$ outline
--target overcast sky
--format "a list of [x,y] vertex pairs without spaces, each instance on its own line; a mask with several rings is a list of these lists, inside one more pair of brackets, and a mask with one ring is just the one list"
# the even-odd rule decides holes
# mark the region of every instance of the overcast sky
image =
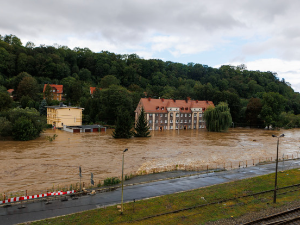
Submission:
[[72,49],[76,47],[82,48],[87,47],[95,52],[108,51],[120,54],[126,54],[135,53],[145,59],[158,58],[163,60],[184,63],[193,62],[215,67],[226,64],[237,65],[244,63],[249,70],[256,70],[277,72],[279,79],[283,78],[292,85],[295,91],[300,91],[300,12],[300,0],[294,0],[145,0],[46,0],[10,0],[1,2],[0,13],[0,35],[13,34],[20,38],[24,46],[28,40],[34,42],[37,47],[42,44],[49,45],[65,45]]

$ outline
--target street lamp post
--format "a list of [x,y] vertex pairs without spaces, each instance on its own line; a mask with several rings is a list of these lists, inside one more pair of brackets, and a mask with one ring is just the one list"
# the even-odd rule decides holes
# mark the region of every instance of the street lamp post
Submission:
[[272,137],[277,137],[277,149],[276,164],[275,177],[275,181],[274,194],[273,203],[276,203],[276,199],[277,183],[277,179],[278,163],[278,157],[279,143],[279,139],[280,137],[284,137],[284,134],[282,134],[279,136],[277,136],[273,134]]
[[121,216],[123,213],[123,178],[124,164],[124,154],[127,150],[128,151],[127,147],[123,152],[122,167],[122,189],[121,204]]

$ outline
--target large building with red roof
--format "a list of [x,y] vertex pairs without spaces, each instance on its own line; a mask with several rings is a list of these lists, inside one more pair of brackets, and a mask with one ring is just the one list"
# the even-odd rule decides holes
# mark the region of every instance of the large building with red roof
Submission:
[[[54,100],[56,100],[61,101],[62,100],[63,90],[63,85],[49,84],[51,88],[51,92],[53,93],[52,98]],[[46,88],[48,84],[44,84],[43,94],[44,93],[45,93]]]
[[135,121],[137,121],[140,112],[143,106],[146,116],[147,120],[151,130],[164,130],[187,129],[201,129],[206,128],[205,122],[203,119],[203,114],[206,109],[210,106],[214,106],[213,101],[206,101],[190,100],[189,98],[186,100],[164,99],[162,98],[160,99],[142,98],[139,102],[137,107],[135,111]]

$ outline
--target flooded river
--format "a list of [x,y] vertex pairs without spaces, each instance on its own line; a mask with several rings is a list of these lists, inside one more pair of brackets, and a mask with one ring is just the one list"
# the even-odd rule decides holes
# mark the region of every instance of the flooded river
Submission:
[[[272,134],[279,135],[283,132],[286,136],[280,139],[279,155],[288,154],[297,157],[300,145],[299,141],[300,129],[273,131],[253,129],[234,128],[225,133],[215,133],[204,130],[153,131],[150,138],[113,139],[111,135],[112,131],[97,133],[88,133],[74,134],[58,130],[48,130],[35,140],[26,142],[0,141],[0,193],[24,190],[32,191],[37,190],[45,191],[49,188],[79,182],[78,167],[82,167],[82,181],[90,184],[90,174],[94,173],[94,179],[96,183],[108,177],[121,176],[122,155],[123,149],[128,148],[128,152],[125,153],[125,174],[149,171],[154,168],[162,169],[176,165],[201,166],[212,166],[224,163],[243,161],[276,156],[276,149],[277,139],[271,137]],[[57,134],[58,136],[53,142],[49,142],[45,137]]]

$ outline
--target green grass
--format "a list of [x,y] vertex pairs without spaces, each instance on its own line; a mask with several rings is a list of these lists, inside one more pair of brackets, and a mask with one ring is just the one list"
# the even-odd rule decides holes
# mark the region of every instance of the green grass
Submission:
[[[203,224],[209,221],[214,221],[222,219],[236,218],[250,212],[256,212],[271,207],[278,207],[283,205],[288,202],[298,200],[299,196],[299,191],[281,195],[281,193],[287,190],[278,190],[277,204],[273,204],[273,192],[242,198],[235,199],[220,203],[183,211],[178,213],[174,213],[139,221],[134,221],[150,216],[170,212],[177,210],[201,205],[212,202],[216,202],[227,199],[273,189],[274,187],[274,174],[267,175],[208,187],[176,194],[173,194],[151,199],[124,204],[124,214],[121,216],[116,206],[93,210],[62,217],[40,221],[31,224],[125,224],[129,223],[138,224]],[[283,173],[278,173],[278,187],[282,187],[300,183],[300,172],[297,168]],[[289,190],[296,189],[291,187]],[[126,191],[123,193],[126,195]]]

